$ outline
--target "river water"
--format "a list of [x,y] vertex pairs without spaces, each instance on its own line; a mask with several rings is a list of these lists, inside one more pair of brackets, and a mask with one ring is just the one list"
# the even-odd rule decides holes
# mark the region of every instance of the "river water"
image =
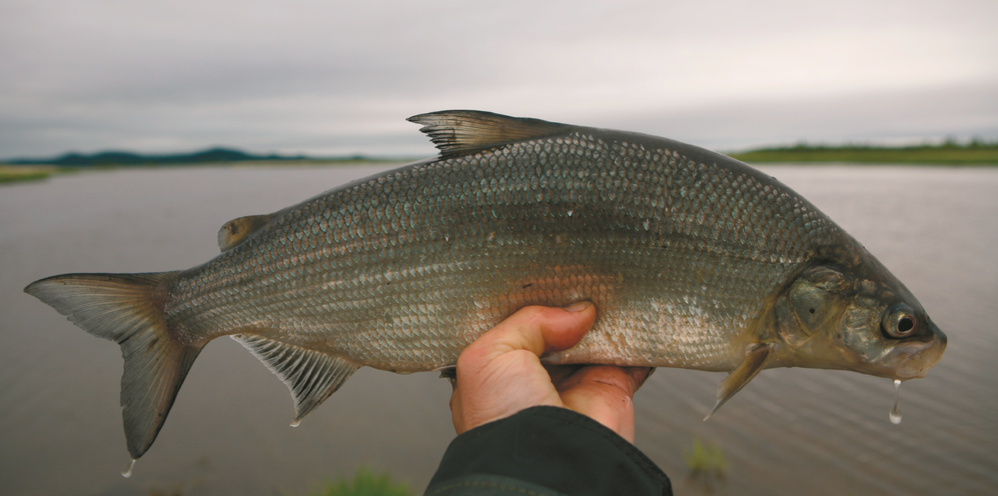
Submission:
[[[103,495],[166,494],[303,495],[327,478],[353,473],[360,464],[387,470],[421,492],[453,435],[448,408],[449,385],[432,374],[396,375],[364,368],[296,428],[287,427],[294,411],[285,386],[236,342],[224,338],[211,343],[198,358],[155,445],[137,464],[132,479],[119,476],[128,461],[118,403],[122,359],[117,345],[88,335],[21,290],[31,281],[63,272],[146,272],[188,268],[216,255],[215,231],[230,218],[274,211],[340,184],[381,170],[373,167],[288,168],[188,168],[104,171],[58,176],[41,183],[0,186],[0,449],[0,494]],[[677,494],[800,495],[995,494],[998,490],[998,204],[998,168],[775,166],[764,169],[805,196],[862,242],[914,292],[950,340],[945,356],[926,378],[905,383],[900,390],[904,422],[894,426],[888,419],[895,389],[890,380],[837,371],[784,369],[766,370],[707,422],[700,421],[714,402],[716,386],[725,374],[660,369],[637,395],[637,445],[671,475]],[[721,447],[729,467],[723,477],[689,474],[683,454],[691,451],[694,439]]]

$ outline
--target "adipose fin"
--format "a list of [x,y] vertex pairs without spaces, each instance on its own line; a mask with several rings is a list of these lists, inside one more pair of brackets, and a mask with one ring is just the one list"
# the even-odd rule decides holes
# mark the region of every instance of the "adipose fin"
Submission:
[[229,221],[222,226],[217,234],[217,241],[220,251],[225,252],[240,244],[248,238],[251,234],[267,224],[274,217],[274,213],[264,215],[256,215],[240,217]]

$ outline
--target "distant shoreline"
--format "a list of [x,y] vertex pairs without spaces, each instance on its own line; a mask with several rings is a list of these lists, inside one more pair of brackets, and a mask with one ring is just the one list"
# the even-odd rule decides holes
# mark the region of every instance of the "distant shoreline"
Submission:
[[332,157],[313,157],[302,155],[280,155],[276,154],[262,155],[251,154],[238,150],[226,148],[213,148],[191,153],[169,154],[143,154],[121,151],[107,151],[91,154],[67,153],[58,157],[39,159],[14,159],[0,162],[12,165],[48,165],[83,168],[98,166],[150,166],[247,162],[302,162],[335,163],[365,161],[396,161],[392,159],[375,158],[359,155]]
[[[55,174],[94,170],[199,166],[254,167],[314,167],[403,163],[418,159],[396,158],[373,158],[358,156],[337,158],[285,157],[273,155],[267,156],[255,156],[232,150],[215,149],[193,154],[181,155],[147,156],[117,152],[108,152],[92,155],[69,154],[53,160],[20,160],[0,164],[0,184],[18,182],[43,180]],[[745,152],[726,154],[736,159],[752,164],[777,164],[784,163],[807,164],[964,166],[998,166],[998,143],[973,143],[965,145],[951,143],[904,147],[839,146],[835,147],[799,145],[792,147],[758,149]]]
[[53,175],[60,174],[71,174],[80,172],[97,171],[174,168],[197,167],[231,167],[235,168],[250,167],[319,167],[394,164],[401,164],[411,161],[406,159],[354,159],[297,159],[267,160],[171,163],[111,164],[100,164],[84,166],[65,166],[46,164],[9,164],[0,163],[0,185],[12,183],[43,180]]
[[792,147],[758,149],[740,153],[732,153],[728,155],[739,160],[750,163],[785,163],[789,162],[807,164],[834,163],[865,165],[939,165],[962,166],[998,166],[998,143],[987,143],[973,142],[966,145],[947,143],[940,145],[924,145],[904,147],[842,146],[818,146],[800,145]]

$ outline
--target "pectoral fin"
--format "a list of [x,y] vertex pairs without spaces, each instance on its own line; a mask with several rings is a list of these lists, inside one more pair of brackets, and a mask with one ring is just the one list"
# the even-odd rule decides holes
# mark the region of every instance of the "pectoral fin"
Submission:
[[728,400],[739,391],[759,373],[772,356],[775,346],[771,344],[758,344],[752,346],[746,354],[745,358],[718,386],[716,404],[703,420],[706,421]]

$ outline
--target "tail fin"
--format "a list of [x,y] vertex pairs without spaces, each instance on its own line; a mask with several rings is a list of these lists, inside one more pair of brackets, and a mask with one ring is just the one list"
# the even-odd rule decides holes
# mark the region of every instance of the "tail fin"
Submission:
[[133,459],[141,457],[154,441],[194,360],[204,344],[184,344],[172,338],[164,319],[163,306],[169,286],[176,279],[178,272],[137,274],[66,274],[39,280],[23,289],[52,307],[88,333],[116,342],[120,345],[125,364],[121,385],[121,406],[128,449]]

